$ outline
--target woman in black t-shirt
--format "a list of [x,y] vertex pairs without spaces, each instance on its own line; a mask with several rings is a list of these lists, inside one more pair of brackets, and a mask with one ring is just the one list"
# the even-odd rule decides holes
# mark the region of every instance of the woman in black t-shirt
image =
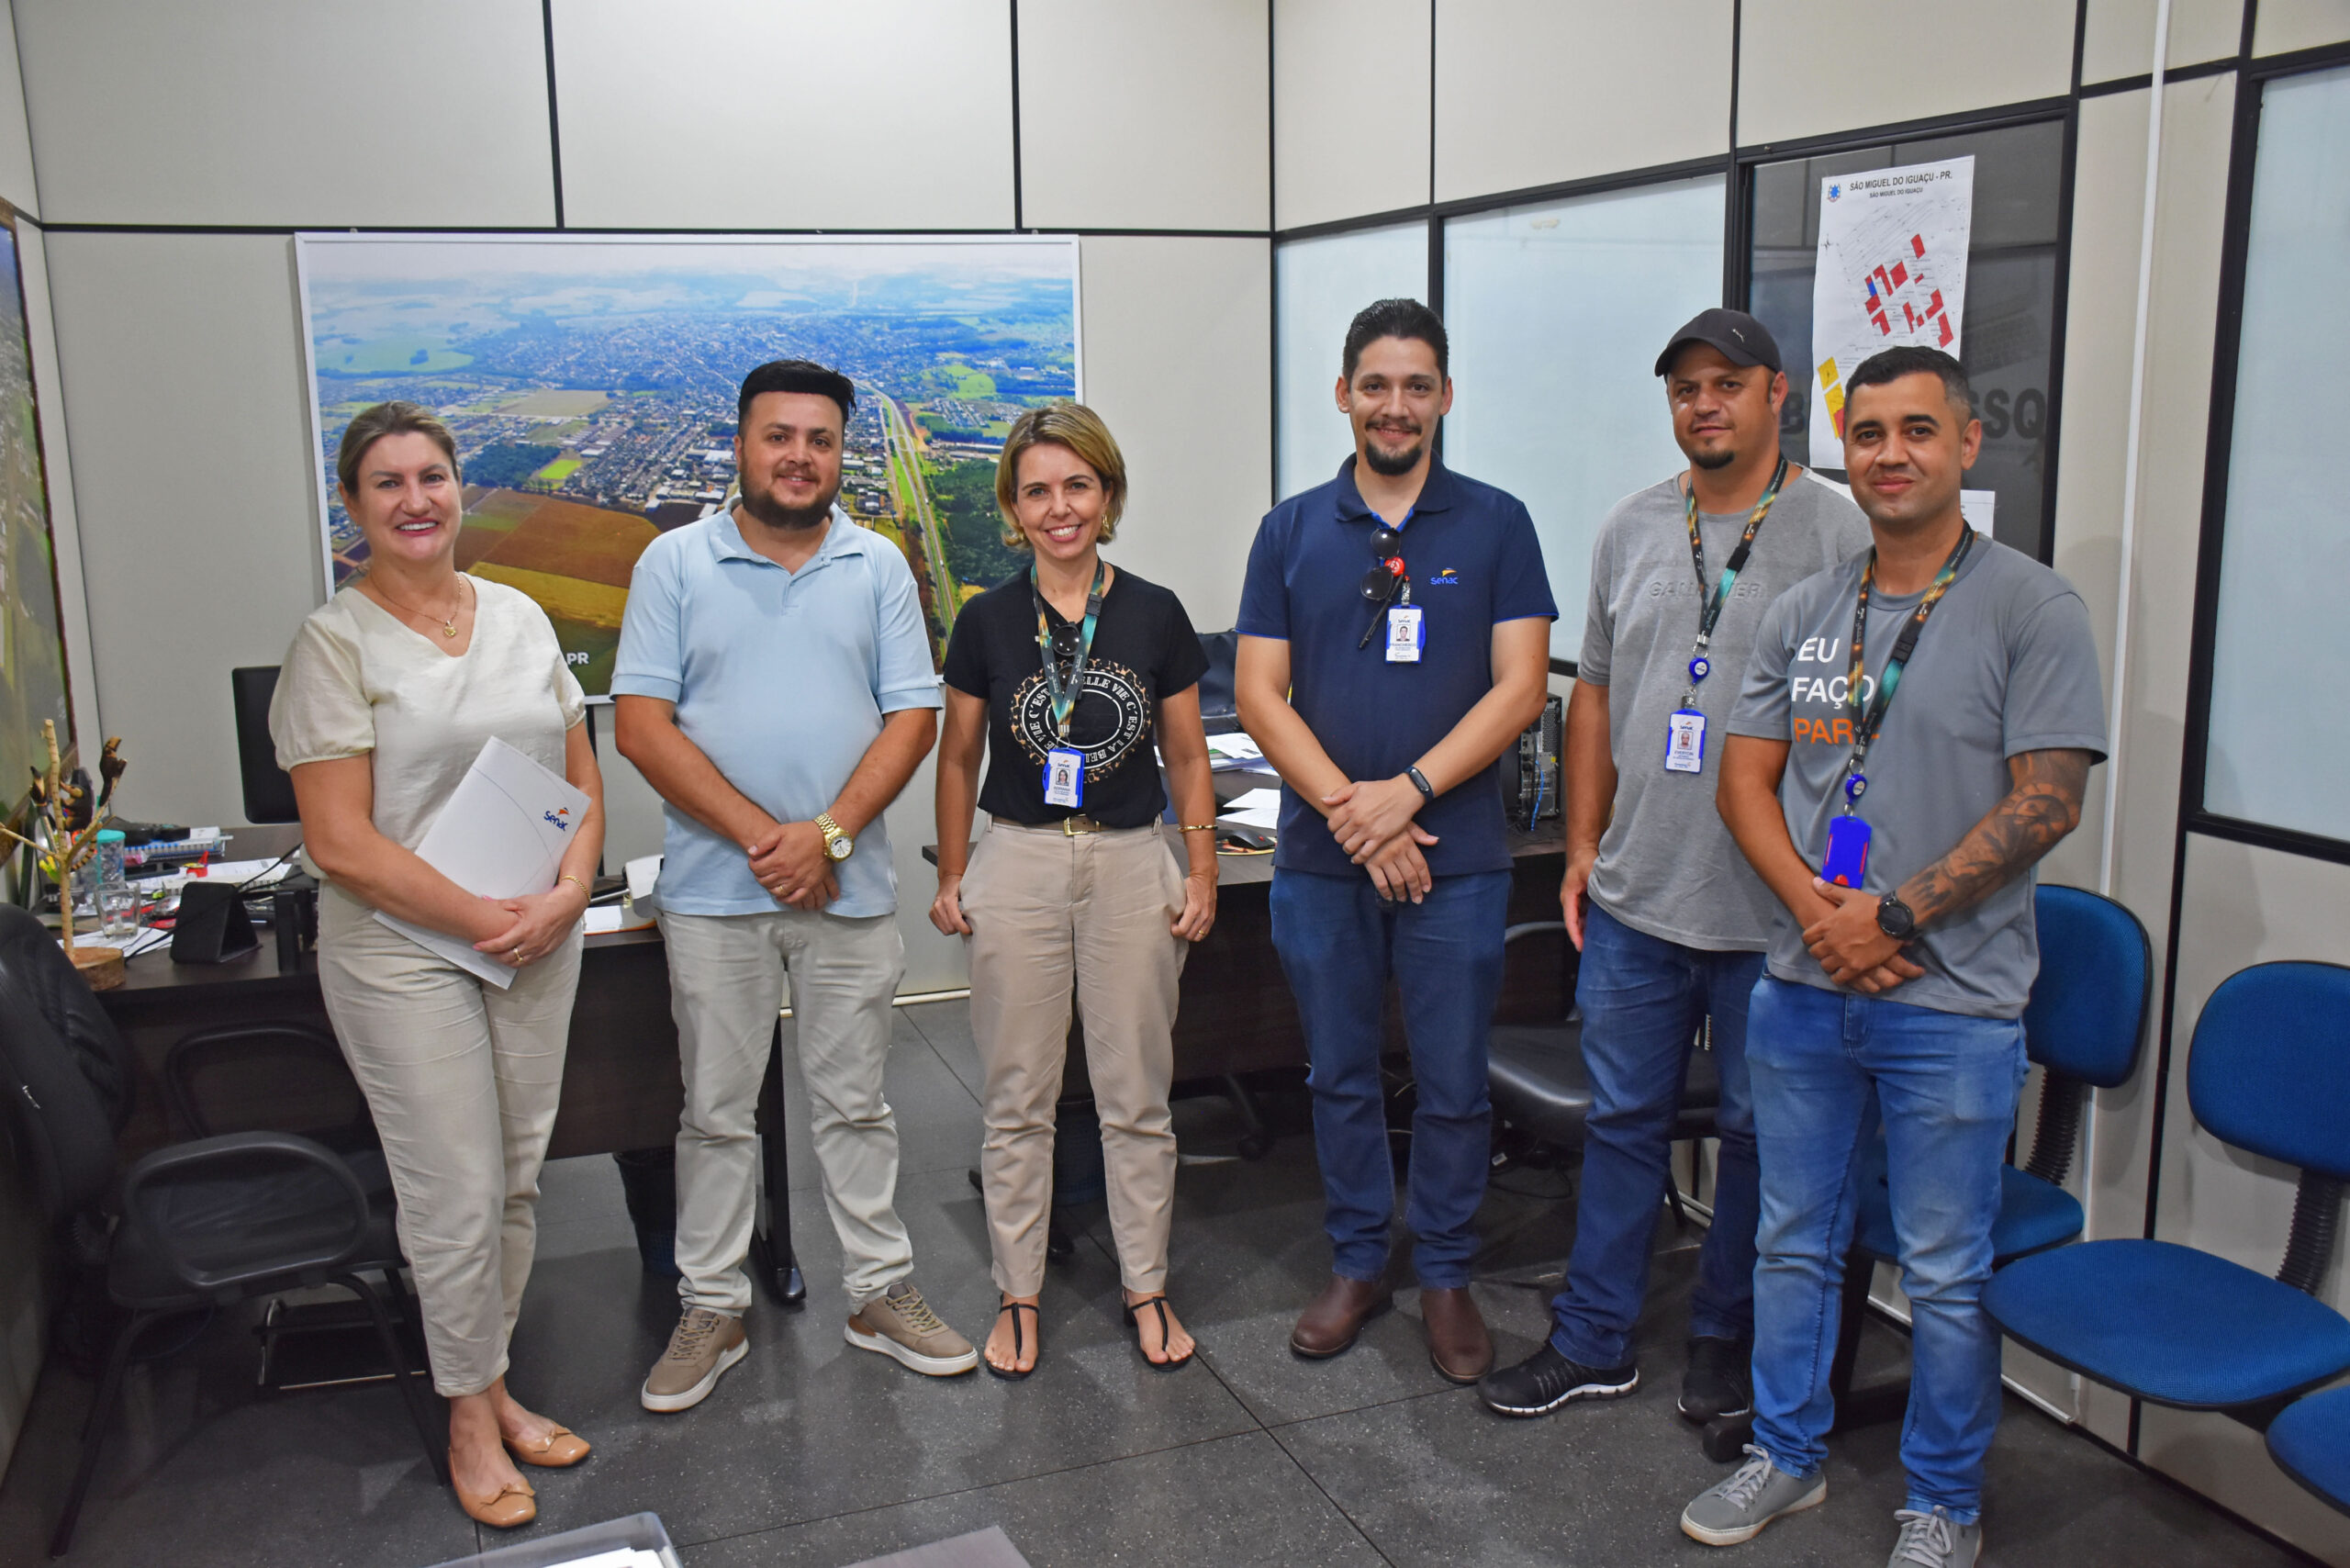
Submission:
[[[1052,1148],[1074,985],[1102,1129],[1111,1221],[1137,1348],[1156,1369],[1186,1364],[1196,1347],[1165,1300],[1167,1243],[1177,1159],[1168,1104],[1179,976],[1189,946],[1214,924],[1216,874],[1211,770],[1196,685],[1208,665],[1183,607],[1171,592],[1102,562],[1096,546],[1111,541],[1127,490],[1123,459],[1108,430],[1088,408],[1065,402],[1028,411],[1010,430],[996,478],[1007,543],[1035,554],[1033,569],[974,598],[957,614],[945,664],[946,714],[936,768],[939,890],[930,914],[940,931],[968,937],[973,1032],[986,1075],[982,1181],[1002,1308],[983,1356],[990,1372],[1016,1380],[1034,1369],[1052,1183]],[[1161,754],[1173,789],[1189,869],[1180,870],[1162,834]],[[975,803],[993,820],[966,865]],[[990,758],[984,790],[978,787],[983,749]]]

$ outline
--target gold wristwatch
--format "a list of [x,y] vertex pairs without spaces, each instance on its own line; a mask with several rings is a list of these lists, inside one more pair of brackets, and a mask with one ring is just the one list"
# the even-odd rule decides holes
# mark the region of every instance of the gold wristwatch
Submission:
[[823,835],[825,855],[832,860],[837,862],[844,861],[851,856],[855,847],[853,839],[827,812],[819,814],[811,820]]

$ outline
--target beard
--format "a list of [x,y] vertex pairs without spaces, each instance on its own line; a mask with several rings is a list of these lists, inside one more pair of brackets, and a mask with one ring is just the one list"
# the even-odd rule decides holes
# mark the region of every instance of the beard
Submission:
[[742,509],[754,519],[766,526],[782,531],[796,532],[815,528],[828,518],[840,488],[837,480],[829,491],[805,508],[790,508],[779,502],[770,489],[755,489],[746,476],[738,499]]
[[1365,458],[1371,469],[1382,476],[1396,477],[1409,474],[1426,454],[1427,442],[1425,437],[1401,452],[1393,452],[1383,449],[1374,442],[1367,440],[1364,444]]
[[1720,449],[1700,453],[1692,451],[1685,453],[1693,465],[1702,470],[1714,471],[1728,467],[1737,460],[1738,453],[1732,448],[1725,447]]

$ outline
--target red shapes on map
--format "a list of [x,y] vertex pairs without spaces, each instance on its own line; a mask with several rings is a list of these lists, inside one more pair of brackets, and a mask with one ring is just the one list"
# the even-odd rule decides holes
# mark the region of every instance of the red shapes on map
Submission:
[[1954,334],[1947,315],[1943,315],[1940,319],[1940,333],[1937,346],[1944,349],[1948,348],[1953,338]]
[[1907,282],[1908,274],[1904,265],[1897,262],[1890,271],[1890,280],[1894,286],[1897,288]]
[[1911,243],[1914,255],[1922,260],[1926,248],[1921,234],[1913,233]]

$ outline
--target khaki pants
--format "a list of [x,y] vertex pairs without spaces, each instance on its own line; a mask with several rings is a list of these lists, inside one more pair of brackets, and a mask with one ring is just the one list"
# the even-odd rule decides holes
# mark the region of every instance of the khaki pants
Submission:
[[912,1271],[912,1245],[893,1204],[899,1159],[894,1116],[882,1093],[895,993],[904,968],[904,948],[891,914],[860,919],[781,908],[774,912],[720,917],[662,913],[686,1095],[677,1145],[677,1225],[676,1252],[684,1305],[739,1316],[750,1305],[751,1287],[744,1268],[755,1216],[755,1102],[769,1056],[789,968],[798,1038],[825,1202],[844,1252],[844,1282],[854,1313]]
[[1074,988],[1102,1128],[1111,1221],[1125,1287],[1140,1294],[1162,1292],[1178,1153],[1168,1106],[1180,973],[1190,945],[1169,930],[1183,905],[1183,875],[1156,827],[1079,834],[996,822],[982,835],[962,885],[959,901],[974,933],[968,940],[972,1028],[986,1076],[981,1170],[998,1289],[1015,1297],[1037,1294],[1044,1275],[1055,1129]]
[[327,1010],[381,1137],[397,1204],[397,1231],[419,1292],[435,1389],[449,1398],[483,1392],[508,1370],[507,1348],[533,1260],[539,1175],[556,1114],[583,941],[578,932],[548,957],[520,970],[510,989],[500,991],[380,924],[369,907],[330,884],[320,890],[319,971]]

